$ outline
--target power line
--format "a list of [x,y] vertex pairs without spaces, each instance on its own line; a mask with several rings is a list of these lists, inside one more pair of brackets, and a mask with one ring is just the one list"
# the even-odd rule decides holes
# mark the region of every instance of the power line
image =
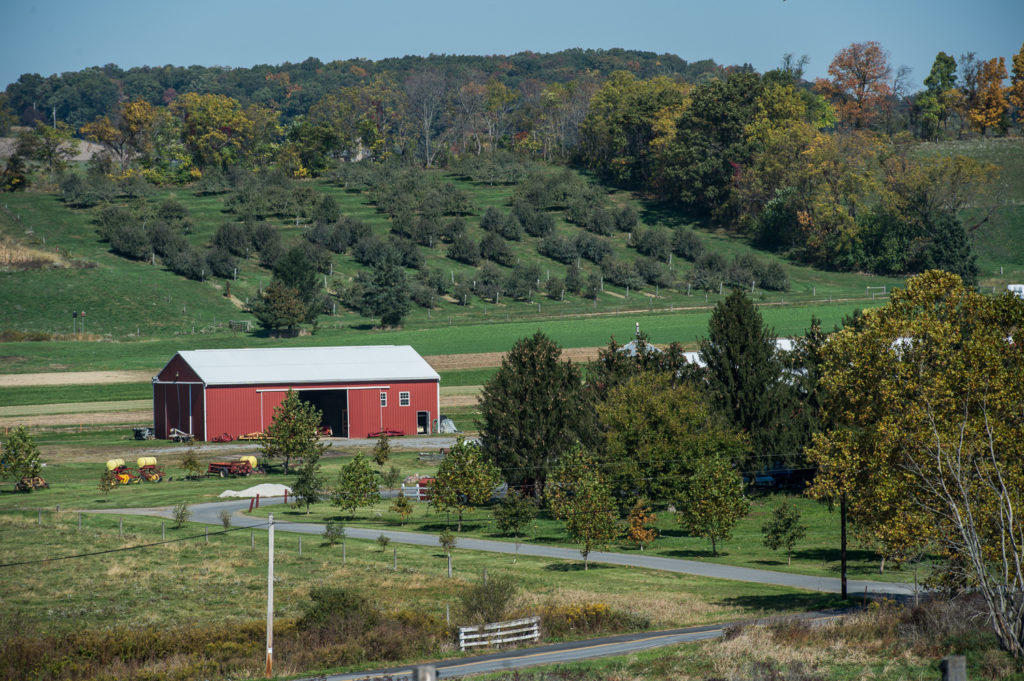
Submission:
[[[149,548],[162,545],[202,538],[210,536],[209,532],[202,535],[196,535],[132,546],[78,554],[0,564],[0,568],[4,568],[45,563],[54,561],[75,559]],[[267,526],[268,522],[252,526],[232,528],[212,533],[215,536],[241,530]]]

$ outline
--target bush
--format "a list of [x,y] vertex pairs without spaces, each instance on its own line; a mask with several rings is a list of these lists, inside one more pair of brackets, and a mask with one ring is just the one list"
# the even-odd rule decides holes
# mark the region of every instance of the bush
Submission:
[[767,290],[781,291],[785,291],[789,290],[790,283],[786,272],[782,265],[776,261],[759,261],[755,269],[754,274],[760,288]]
[[579,255],[575,244],[572,239],[555,234],[550,234],[542,239],[536,248],[539,254],[550,258],[563,264],[574,264]]
[[527,234],[536,237],[545,237],[552,233],[554,229],[554,220],[550,214],[538,210],[524,200],[517,199],[513,202],[512,213],[519,222]]
[[604,279],[616,285],[636,290],[642,287],[644,282],[640,277],[634,264],[614,257],[606,257],[601,264],[601,271]]
[[345,528],[341,523],[332,520],[328,520],[323,531],[322,536],[324,540],[329,546],[333,546],[338,543],[344,540],[346,536]]
[[112,229],[108,238],[112,251],[118,255],[135,260],[145,260],[149,258],[153,250],[150,238],[144,229],[138,224],[125,224]]
[[301,631],[317,630],[322,633],[329,633],[338,638],[352,638],[360,635],[380,621],[380,613],[368,600],[351,590],[339,587],[317,587],[310,590],[310,602],[307,606],[304,613],[297,623],[297,628]]
[[704,252],[704,246],[697,234],[691,229],[684,227],[675,230],[672,237],[672,250],[674,254],[690,262],[695,262]]
[[641,630],[649,628],[650,624],[649,620],[639,615],[613,610],[603,603],[587,603],[571,606],[549,606],[542,609],[541,613],[543,630],[550,637],[563,637],[570,634],[594,634]]
[[649,258],[642,258],[635,263],[636,271],[642,279],[652,286],[658,286],[662,288],[670,287],[674,281],[672,273],[665,264],[656,260]]
[[187,502],[182,501],[172,507],[172,517],[174,521],[174,528],[180,528],[191,519],[191,511],[188,507]]
[[186,241],[180,246],[178,250],[167,253],[164,257],[164,264],[168,269],[177,274],[193,280],[203,280],[206,267],[205,258]]
[[206,269],[211,275],[227,279],[233,278],[236,266],[238,261],[233,255],[226,250],[221,248],[214,248],[206,254]]
[[486,581],[482,580],[478,583],[466,586],[459,594],[459,607],[458,611],[461,617],[471,624],[481,624],[502,621],[510,611],[518,592],[518,588],[514,580],[510,575],[493,575]]
[[456,261],[471,265],[476,265],[480,260],[480,249],[476,242],[463,232],[462,234],[455,235],[447,252],[447,257]]
[[227,251],[236,256],[243,257],[247,257],[249,252],[252,248],[252,242],[249,230],[243,225],[239,223],[223,223],[216,231],[213,238],[213,245]]

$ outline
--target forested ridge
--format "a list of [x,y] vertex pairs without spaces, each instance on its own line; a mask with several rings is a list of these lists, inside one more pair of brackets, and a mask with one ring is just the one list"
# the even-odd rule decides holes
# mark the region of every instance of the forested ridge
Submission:
[[[156,261],[191,279],[234,274],[237,259],[254,255],[293,291],[310,291],[314,271],[332,272],[330,253],[351,252],[358,263],[384,270],[356,281],[358,306],[379,316],[396,302],[364,300],[407,269],[422,269],[422,249],[446,248],[448,259],[469,265],[488,262],[473,282],[474,293],[497,303],[500,295],[529,300],[541,284],[536,269],[505,273],[521,262],[517,241],[533,236],[538,255],[569,267],[548,295],[585,294],[606,281],[628,288],[720,288],[723,284],[786,290],[785,274],[760,262],[729,263],[718,253],[703,253],[689,231],[639,222],[629,206],[611,204],[596,183],[537,170],[536,162],[560,164],[589,172],[592,178],[728,231],[794,262],[830,270],[902,275],[936,268],[955,272],[971,285],[979,278],[970,235],[998,208],[998,167],[966,157],[920,153],[925,141],[1019,135],[1024,107],[1024,48],[1009,61],[939,53],[921,91],[909,92],[907,71],[891,64],[881,44],[855,42],[835,55],[827,79],[805,80],[806,59],[785,55],[778,68],[760,75],[750,65],[722,67],[708,60],[689,63],[675,56],[623,50],[571,50],[550,54],[406,57],[231,69],[218,67],[96,68],[48,77],[25,74],[0,97],[1,126],[28,125],[2,175],[5,190],[60,187],[65,203],[79,207],[99,206],[99,233],[121,256]],[[221,195],[236,221],[219,229],[206,256],[186,247],[189,222],[180,205],[142,206],[145,185],[188,185],[199,195]],[[298,181],[315,177],[367,195],[389,222],[392,239],[387,244]],[[480,217],[483,239],[468,236],[463,221],[477,209],[452,184],[417,175],[426,167],[484,184],[515,186],[509,206],[491,207]],[[263,220],[293,218],[308,224],[303,254],[281,260],[288,248]],[[105,149],[84,173],[68,171],[75,139],[89,139]],[[605,237],[623,233],[638,258],[617,259]],[[695,264],[686,279],[665,273],[674,254]],[[467,302],[469,292],[449,290],[428,272],[422,286]],[[554,229],[559,220],[580,229],[576,232]],[[307,298],[307,312],[320,305]]]

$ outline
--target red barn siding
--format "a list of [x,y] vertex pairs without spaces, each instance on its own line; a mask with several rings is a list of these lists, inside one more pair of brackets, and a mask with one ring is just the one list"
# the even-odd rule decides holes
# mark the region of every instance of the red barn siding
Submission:
[[196,438],[202,440],[207,439],[204,427],[204,393],[202,384],[176,382],[178,383],[154,383],[154,424],[156,437],[167,439],[170,435],[171,429],[175,428],[184,432],[193,434]]
[[[284,400],[288,387],[298,391],[313,390],[348,390],[348,437],[361,438],[383,429],[398,430],[408,434],[416,434],[416,416],[418,411],[429,412],[428,424],[439,418],[438,384],[435,380],[385,383],[335,383],[292,385],[226,386],[209,386],[206,390],[207,407],[206,416],[206,431],[211,438],[226,433],[232,436],[265,430],[272,420],[274,408]],[[399,407],[399,392],[410,392],[410,406]],[[380,392],[387,392],[387,407],[380,407]]]

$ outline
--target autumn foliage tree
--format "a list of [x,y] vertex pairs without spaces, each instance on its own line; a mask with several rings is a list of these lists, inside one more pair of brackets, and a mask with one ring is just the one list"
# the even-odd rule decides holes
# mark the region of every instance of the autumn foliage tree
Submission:
[[820,469],[809,494],[823,499],[847,494],[851,517],[886,543],[892,555],[911,555],[922,542],[935,541],[941,548],[950,582],[983,595],[991,625],[1002,646],[1017,657],[1024,655],[1024,545],[1019,511],[1024,507],[1024,418],[1019,405],[1024,404],[1024,363],[1017,338],[1024,327],[1024,301],[1008,294],[997,299],[974,292],[952,273],[931,271],[909,280],[905,290],[895,289],[887,306],[867,312],[857,326],[836,333],[824,349],[824,384],[830,396],[827,408],[835,425],[816,437],[811,457]]
[[1003,127],[1006,121],[1004,119],[1008,111],[1008,103],[1003,82],[1007,76],[1004,57],[997,57],[982,63],[978,73],[976,85],[977,91],[968,115],[969,121],[972,129],[982,134],[990,129]]
[[891,72],[887,54],[878,42],[870,41],[864,43],[854,43],[840,51],[828,67],[829,79],[818,79],[815,86],[818,91],[835,103],[841,121],[852,128],[867,128],[881,115],[883,102],[893,93],[888,82]]
[[654,541],[659,534],[657,528],[653,526],[657,518],[656,514],[652,513],[649,505],[642,499],[638,499],[629,513],[626,519],[627,526],[626,533],[627,538],[638,546],[642,551]]

